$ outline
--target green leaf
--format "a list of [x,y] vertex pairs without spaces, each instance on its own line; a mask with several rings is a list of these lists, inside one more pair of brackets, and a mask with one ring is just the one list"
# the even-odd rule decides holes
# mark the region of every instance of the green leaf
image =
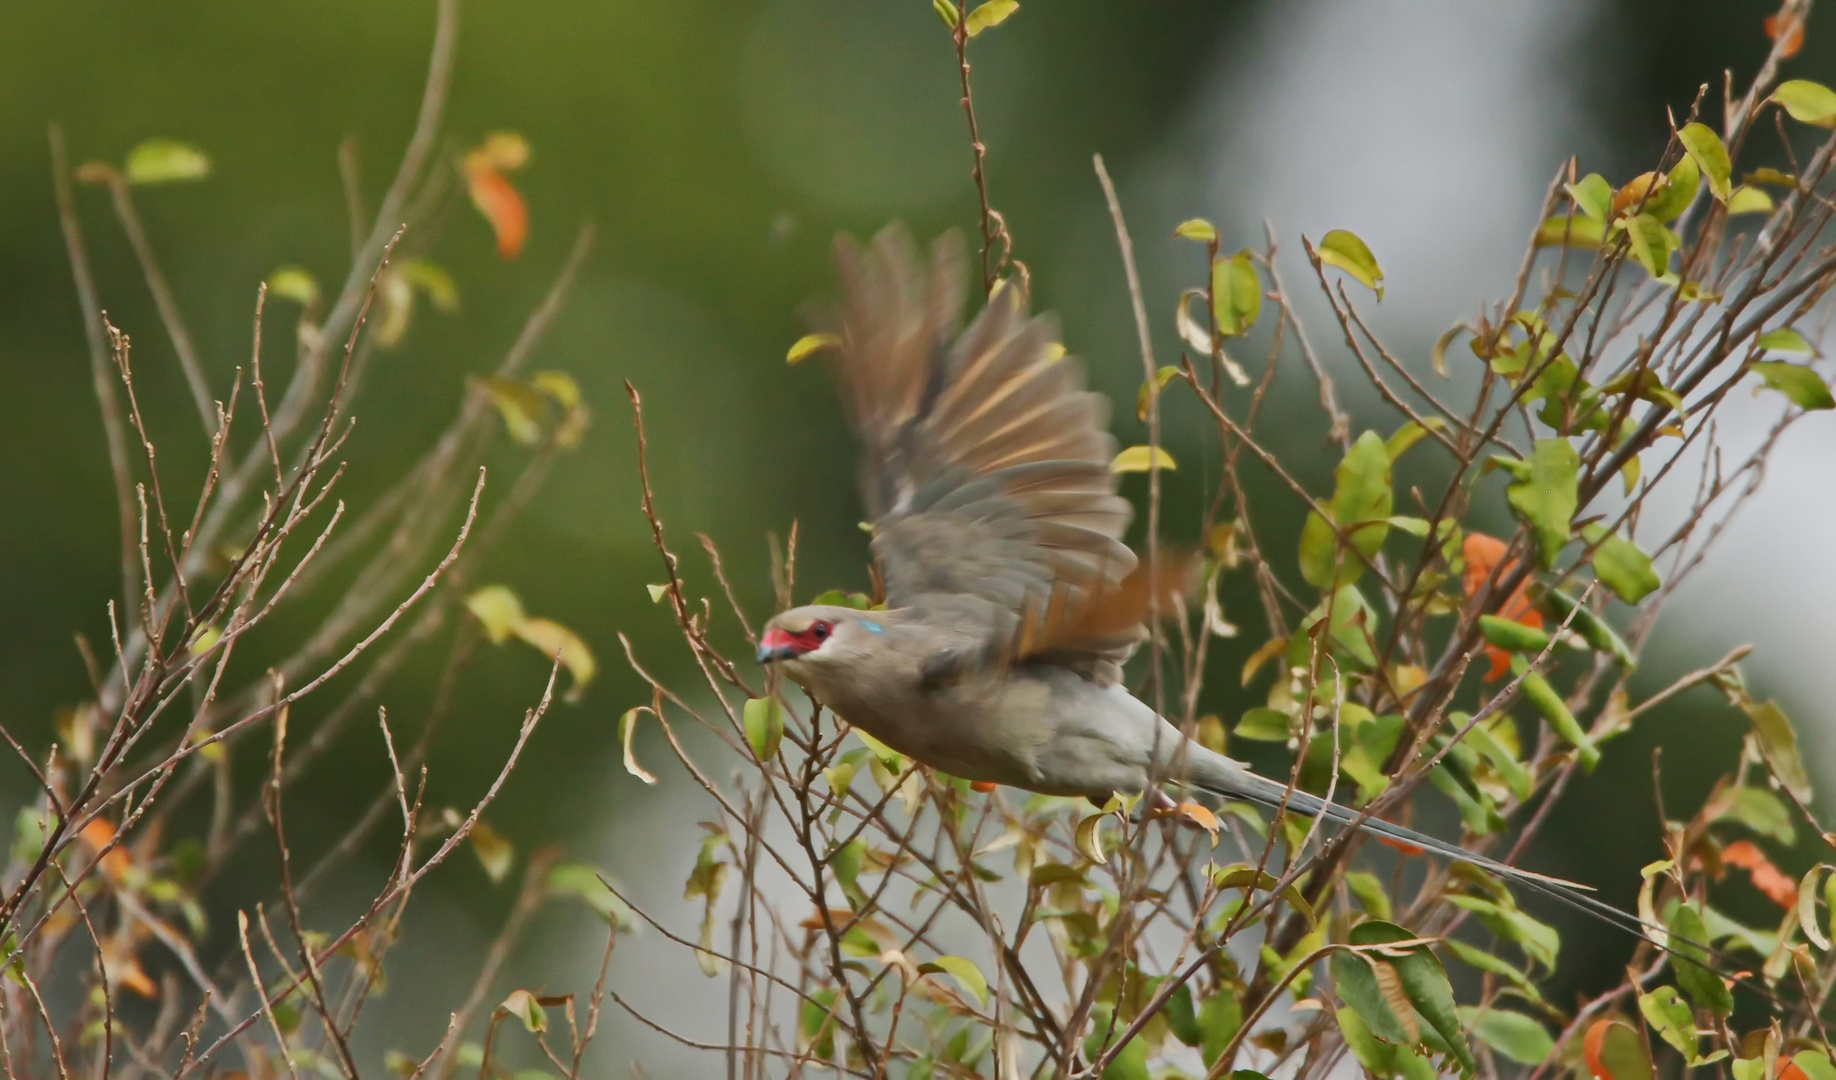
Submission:
[[1212,261],[1211,285],[1213,316],[1220,333],[1225,336],[1240,336],[1248,332],[1259,316],[1261,300],[1261,282],[1250,255],[1247,250],[1230,257],[1220,256]]
[[1282,887],[1279,880],[1269,873],[1244,864],[1238,864],[1217,869],[1212,876],[1213,885],[1221,889],[1241,888],[1247,891],[1253,888],[1264,892],[1275,892],[1280,885],[1279,895],[1295,910],[1301,913],[1309,922],[1317,925],[1318,919],[1296,883],[1291,882]]
[[1639,997],[1639,1009],[1649,1025],[1668,1043],[1681,1053],[1689,1064],[1697,1064],[1699,1039],[1691,1006],[1683,1000],[1675,988],[1668,986],[1661,986]]
[[777,755],[784,731],[784,719],[781,705],[775,697],[749,698],[744,704],[742,714],[743,725],[747,741],[760,762],[771,762]]
[[1137,406],[1137,416],[1139,421],[1146,423],[1152,404],[1159,394],[1171,381],[1179,376],[1180,372],[1178,368],[1171,366],[1161,366],[1151,381],[1144,382],[1138,393]]
[[1578,182],[1566,185],[1566,190],[1580,211],[1595,222],[1604,223],[1611,214],[1614,191],[1612,185],[1599,173],[1590,173]]
[[1163,448],[1156,448],[1143,445],[1129,446],[1117,454],[1110,464],[1110,470],[1113,474],[1147,472],[1153,467],[1168,471],[1176,469],[1174,458]]
[[1718,1017],[1725,1017],[1732,1011],[1733,1003],[1730,992],[1719,976],[1704,964],[1707,957],[1706,944],[1709,938],[1700,913],[1686,902],[1677,906],[1668,923],[1673,966],[1678,984],[1700,1008],[1706,1009]]
[[1537,540],[1542,564],[1552,568],[1568,540],[1572,518],[1577,506],[1578,453],[1567,439],[1536,440],[1530,459],[1516,472],[1517,479],[1507,486],[1507,500],[1520,519],[1530,527]]
[[1539,597],[1539,605],[1547,616],[1558,625],[1565,623],[1594,649],[1611,655],[1629,668],[1635,666],[1635,659],[1629,647],[1610,625],[1590,609],[1580,605],[1577,599],[1559,590],[1545,589]]
[[1348,1006],[1337,1009],[1335,1015],[1341,1034],[1356,1059],[1364,1068],[1369,1077],[1388,1077],[1395,1073],[1396,1047],[1375,1037],[1355,1009]]
[[1583,527],[1582,533],[1585,540],[1595,547],[1592,563],[1598,579],[1628,604],[1636,604],[1661,586],[1661,581],[1649,558],[1637,545],[1615,533],[1609,534],[1603,524],[1594,523]]
[[1598,1051],[1599,1063],[1608,1075],[1599,1080],[1653,1080],[1654,1073],[1643,1039],[1638,1031],[1629,1024],[1616,1021],[1595,1021],[1596,1026],[1603,1025]]
[[1386,1000],[1373,965],[1382,961],[1352,952],[1339,951],[1332,955],[1329,965],[1334,991],[1357,1015],[1372,1036],[1389,1043],[1402,1044],[1414,1042],[1403,1018],[1398,1017]]
[[837,992],[832,986],[812,991],[799,1007],[799,1046],[824,1061],[835,1056],[835,1032],[839,1022],[835,1019]]
[[1550,637],[1541,630],[1509,619],[1491,615],[1481,615],[1479,620],[1483,636],[1489,644],[1505,650],[1533,654],[1539,654],[1549,646]]
[[1374,291],[1380,301],[1383,295],[1383,273],[1376,259],[1364,241],[1352,232],[1336,228],[1323,236],[1316,250],[1317,259],[1322,263],[1340,268]]
[[1768,351],[1799,355],[1816,355],[1816,349],[1804,336],[1801,332],[1792,327],[1779,327],[1760,335],[1756,342],[1760,348]]
[[1679,139],[1684,148],[1700,169],[1701,174],[1708,179],[1711,192],[1717,200],[1727,203],[1731,194],[1731,164],[1728,150],[1718,134],[1706,125],[1693,121],[1680,130]]
[[1769,98],[1783,107],[1789,115],[1800,122],[1826,128],[1836,127],[1836,92],[1817,82],[1799,79],[1782,82]]
[[1456,957],[1475,969],[1497,975],[1509,982],[1530,1001],[1540,1003],[1543,999],[1540,991],[1534,982],[1524,973],[1505,961],[1457,939],[1447,939],[1442,943],[1453,952]]
[[194,146],[168,138],[155,137],[147,139],[134,147],[127,156],[123,173],[130,184],[141,185],[201,179],[209,174],[212,165],[206,154]]
[[1836,408],[1836,398],[1833,398],[1829,387],[1818,374],[1807,366],[1783,361],[1761,361],[1751,364],[1752,370],[1761,377],[1767,387],[1781,392],[1794,404],[1806,410],[1822,410]]
[[1761,747],[1774,775],[1801,803],[1809,804],[1812,798],[1812,790],[1791,722],[1774,701],[1757,702],[1742,692],[1740,704],[1753,724]]
[[1443,430],[1447,424],[1441,417],[1429,417],[1424,424],[1412,420],[1405,422],[1385,443],[1387,455],[1392,464],[1405,452],[1428,435],[1430,430]]
[[1357,899],[1366,913],[1378,919],[1389,920],[1392,913],[1391,904],[1384,885],[1374,874],[1362,871],[1352,871],[1344,874],[1344,880],[1348,888]]
[[1606,394],[1622,394],[1629,393],[1640,399],[1663,405],[1682,415],[1686,414],[1683,400],[1677,392],[1663,385],[1659,373],[1646,369],[1626,371],[1598,387],[1599,392]]
[[968,36],[973,38],[990,28],[1001,24],[1019,10],[1018,0],[986,0],[968,15],[966,26]]
[[1231,987],[1226,986],[1205,1000],[1199,1008],[1197,1019],[1200,1035],[1199,1045],[1202,1059],[1208,1068],[1213,1067],[1223,1051],[1236,1036],[1242,1025],[1242,1008],[1239,1000]]
[[1727,807],[1716,820],[1733,819],[1760,835],[1770,837],[1789,847],[1796,844],[1796,834],[1790,809],[1779,796],[1763,787],[1741,786],[1732,791]]
[[1472,912],[1492,932],[1516,944],[1529,960],[1548,969],[1553,969],[1559,952],[1560,940],[1556,930],[1511,906],[1483,898],[1456,894],[1447,896],[1447,902]]
[[542,438],[542,422],[548,411],[547,399],[531,386],[519,380],[503,376],[491,375],[469,377],[467,381],[473,388],[484,392],[501,417],[506,431],[515,442],[524,445],[534,445]]
[[[1644,213],[1666,223],[1673,221],[1686,210],[1695,197],[1700,186],[1700,170],[1693,156],[1685,156],[1676,163],[1667,176],[1664,184],[1655,195],[1646,201]],[[1676,244],[1673,237],[1670,244]]]
[[947,27],[954,30],[960,16],[955,3],[950,0],[932,0],[934,9]]
[[[1415,946],[1399,957],[1390,958],[1389,962],[1397,974],[1409,1002],[1446,1042],[1450,1051],[1468,1074],[1476,1068],[1446,973],[1439,960],[1427,946]],[[1396,924],[1372,919],[1351,928],[1349,939],[1353,945],[1370,945],[1409,940],[1415,937],[1414,933]]]
[[944,973],[949,975],[965,990],[972,994],[981,1005],[986,1006],[988,999],[987,980],[974,963],[966,958],[953,955],[944,955],[921,965],[918,970],[923,973]]
[[1541,1023],[1521,1013],[1499,1009],[1477,1010],[1463,1007],[1460,1011],[1463,1022],[1469,1025],[1475,1037],[1502,1056],[1523,1065],[1539,1065],[1554,1052],[1554,1042]]
[[1670,240],[1671,234],[1658,217],[1648,212],[1639,214],[1625,222],[1632,257],[1655,278],[1661,278],[1669,272],[1669,262],[1671,253]]
[[1246,710],[1231,733],[1232,737],[1260,741],[1285,743],[1290,737],[1290,721],[1287,714],[1273,708],[1259,707]]
[[1734,189],[1727,202],[1727,214],[1731,216],[1757,213],[1770,215],[1775,209],[1774,201],[1768,193],[1759,187],[1744,184]]
[[1552,729],[1565,741],[1576,748],[1579,761],[1587,772],[1591,772],[1598,762],[1600,753],[1595,743],[1578,722],[1562,698],[1539,672],[1530,670],[1526,661],[1522,656],[1513,657],[1512,668],[1514,673],[1522,676],[1520,689],[1523,697],[1549,722]]
[[1563,215],[1548,218],[1539,225],[1534,237],[1534,244],[1539,247],[1564,246],[1591,249],[1598,248],[1604,240],[1606,227],[1602,221],[1586,215],[1574,216]]
[[[1366,431],[1353,444],[1335,470],[1335,493],[1328,507],[1335,522],[1346,532],[1349,545],[1367,559],[1375,556],[1384,542],[1393,505],[1391,459],[1387,445],[1375,432]],[[1325,587],[1334,582],[1350,584],[1362,575],[1363,563],[1346,552],[1341,558],[1338,535],[1318,513],[1310,513],[1301,537],[1299,553],[1303,578],[1315,586]]]
[[1836,1080],[1836,1067],[1828,1056],[1821,1051],[1805,1050],[1794,1055],[1791,1060],[1810,1080]]
[[[1202,1042],[1203,1034],[1194,1006],[1191,983],[1187,982],[1179,985],[1167,999],[1163,1011],[1170,1032],[1183,1044],[1196,1047]],[[1161,980],[1155,980],[1156,989]]]
[[1174,236],[1209,244],[1217,241],[1218,234],[1214,226],[1208,220],[1201,218],[1191,218],[1178,225],[1174,231]]
[[[1151,1080],[1147,1059],[1149,1050],[1146,1039],[1137,1037],[1119,1049],[1101,1075],[1101,1080]],[[1091,1013],[1092,1027],[1083,1044],[1085,1056],[1093,1060],[1103,1054],[1113,1039],[1120,1036],[1120,1029],[1127,1026],[1118,1023],[1113,1006],[1106,1002],[1095,1007]]]

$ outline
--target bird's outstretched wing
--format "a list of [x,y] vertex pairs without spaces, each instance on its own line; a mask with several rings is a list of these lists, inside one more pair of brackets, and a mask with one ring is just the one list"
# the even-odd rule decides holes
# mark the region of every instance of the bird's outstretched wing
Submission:
[[834,245],[842,297],[831,328],[839,335],[842,391],[863,451],[862,482],[888,602],[937,618],[984,621],[986,646],[966,664],[1050,658],[1104,679],[1115,677],[1114,664],[1141,635],[1143,617],[1159,599],[1121,537],[1130,521],[1131,504],[1116,494],[1106,399],[1085,389],[1081,367],[1064,352],[1053,317],[1029,315],[1025,289],[1012,281],[997,288],[983,309],[960,334],[965,272],[962,241],[951,233],[935,242],[928,262],[921,259],[909,233],[896,224],[881,231],[866,248],[844,235]]

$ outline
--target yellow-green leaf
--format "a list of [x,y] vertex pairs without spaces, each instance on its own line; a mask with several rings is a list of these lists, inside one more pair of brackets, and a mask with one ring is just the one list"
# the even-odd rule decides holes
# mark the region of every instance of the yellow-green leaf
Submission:
[[959,13],[955,3],[950,0],[932,0],[934,9],[947,27],[953,30],[956,26],[959,18]]
[[466,598],[466,606],[473,616],[479,620],[489,640],[494,644],[502,644],[512,636],[515,627],[523,622],[526,616],[519,598],[508,587],[501,585],[489,585],[476,590]]
[[167,138],[156,137],[147,139],[136,146],[127,155],[124,172],[129,183],[139,185],[201,179],[209,174],[211,167],[210,159],[195,146]]
[[320,287],[311,274],[302,268],[295,266],[283,266],[272,272],[267,279],[269,295],[295,302],[303,306],[311,306],[317,304],[321,296]]
[[1693,200],[1700,186],[1701,172],[1694,157],[1686,155],[1677,162],[1666,176],[1665,182],[1653,196],[1646,201],[1644,212],[1663,222],[1673,221],[1685,211]]
[[757,758],[762,762],[769,762],[777,755],[784,730],[784,719],[781,705],[775,697],[749,698],[743,706],[742,719],[746,737]]
[[1694,159],[1702,175],[1707,178],[1713,196],[1725,203],[1731,195],[1731,163],[1727,148],[1716,131],[1701,123],[1692,121],[1679,131],[1679,139],[1689,156]]
[[1137,408],[1138,421],[1146,423],[1151,405],[1158,396],[1161,390],[1180,374],[1179,368],[1171,366],[1163,366],[1157,371],[1153,380],[1143,384],[1138,393]]
[[557,658],[572,676],[572,683],[563,698],[568,701],[578,701],[596,673],[596,662],[589,648],[579,636],[565,626],[546,618],[529,617],[515,627],[515,634],[552,661]]
[[514,846],[509,840],[482,819],[474,823],[468,837],[474,851],[491,881],[500,882],[506,877],[514,862]]
[[1600,247],[1605,235],[1605,224],[1599,220],[1585,215],[1570,216],[1565,215],[1547,218],[1538,228],[1534,240],[1535,246],[1565,246],[1591,249]]
[[919,971],[926,974],[939,973],[948,974],[961,986],[975,997],[980,1004],[986,1006],[988,999],[987,980],[972,961],[960,956],[945,955],[919,966]]
[[1782,393],[1795,404],[1806,410],[1822,410],[1836,408],[1836,398],[1833,398],[1829,387],[1818,374],[1806,366],[1783,361],[1763,361],[1752,364],[1752,370],[1761,377],[1767,386]]
[[551,893],[568,893],[577,897],[602,918],[614,925],[622,932],[631,932],[636,930],[635,917],[629,908],[612,890],[593,867],[579,863],[559,863],[550,870],[546,884]]
[[969,13],[966,23],[966,31],[969,37],[974,38],[989,28],[1000,25],[1019,10],[1018,0],[987,0]]
[[1593,523],[1583,527],[1582,534],[1589,544],[1596,545],[1592,561],[1596,575],[1626,603],[1634,605],[1661,586],[1661,581],[1648,556],[1632,542],[1615,533],[1609,533],[1601,523]]
[[1566,185],[1566,190],[1580,211],[1597,222],[1604,222],[1611,213],[1614,191],[1610,183],[1598,173],[1590,173],[1578,182]]
[[669,594],[670,586],[667,584],[647,584],[646,587],[647,592],[653,604],[659,603]]
[[436,309],[448,313],[455,311],[459,308],[459,296],[455,282],[445,269],[425,258],[412,258],[398,264],[398,271],[407,282],[426,295]]
[[1203,243],[1213,243],[1219,238],[1214,226],[1208,220],[1201,218],[1191,218],[1178,225],[1174,231],[1175,236],[1192,240]]
[[1801,332],[1791,327],[1781,327],[1766,332],[1757,339],[1758,346],[1766,351],[1800,355],[1814,355],[1816,351],[1814,347]]
[[1654,278],[1662,277],[1668,273],[1671,252],[1670,241],[1671,234],[1658,217],[1648,213],[1641,213],[1625,221],[1625,225],[1632,256]]
[[1079,852],[1093,863],[1100,865],[1107,864],[1107,857],[1102,845],[1099,828],[1107,814],[1097,813],[1089,816],[1080,821],[1074,831],[1074,843]]
[[1743,185],[1734,189],[1727,201],[1727,212],[1730,216],[1757,213],[1770,215],[1775,207],[1774,201],[1769,194],[1762,189],[1751,185]]
[[529,378],[531,385],[551,398],[564,409],[571,411],[580,407],[582,396],[577,382],[570,374],[564,371],[551,370],[536,373]]
[[1142,472],[1147,472],[1154,468],[1172,471],[1177,467],[1172,456],[1163,448],[1157,448],[1144,445],[1137,445],[1126,448],[1116,455],[1110,465],[1110,471],[1116,474]]
[[[1220,889],[1237,889],[1276,892],[1281,881],[1269,873],[1244,864],[1237,864],[1217,869],[1212,876],[1213,885]],[[1314,925],[1318,925],[1318,918],[1312,907],[1306,900],[1295,882],[1291,882],[1279,889],[1281,898]]]
[[472,378],[468,381],[476,388],[485,392],[502,419],[507,433],[519,444],[532,445],[541,440],[542,422],[547,412],[547,405],[543,396],[528,384],[503,376],[491,375]]
[[840,340],[838,335],[831,333],[811,333],[800,338],[789,348],[786,359],[789,364],[796,364],[818,351],[839,346]]
[[1836,92],[1816,81],[1798,79],[1780,83],[1769,99],[1779,104],[1795,119],[1803,123],[1826,128],[1836,127]]
[[1348,230],[1336,229],[1324,234],[1316,250],[1320,262],[1343,269],[1375,292],[1380,301],[1383,295],[1383,273],[1375,257],[1362,239]]
[[546,1013],[534,995],[527,990],[519,989],[510,994],[499,1007],[506,1015],[517,1018],[530,1033],[546,1032]]

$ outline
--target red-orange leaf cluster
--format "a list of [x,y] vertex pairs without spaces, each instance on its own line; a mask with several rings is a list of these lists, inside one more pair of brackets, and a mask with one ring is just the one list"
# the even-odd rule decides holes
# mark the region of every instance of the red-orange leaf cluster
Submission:
[[1724,863],[1745,869],[1751,878],[1753,885],[1775,903],[1788,910],[1796,905],[1798,897],[1796,882],[1778,869],[1752,841],[1742,840],[1729,845],[1722,850],[1721,857]]
[[513,133],[494,133],[465,156],[464,169],[471,201],[493,228],[500,257],[511,260],[520,253],[528,233],[528,212],[526,202],[504,174],[519,169],[526,164],[529,156],[528,144],[520,135]]
[[1796,15],[1783,18],[1777,14],[1765,17],[1763,24],[1765,32],[1769,39],[1779,44],[1779,56],[1788,59],[1796,56],[1802,47],[1804,39],[1804,19]]
[[[1468,533],[1463,540],[1464,571],[1462,582],[1464,594],[1470,600],[1486,583],[1508,549],[1508,545],[1499,539],[1481,533]],[[1543,616],[1531,601],[1527,593],[1528,579],[1505,600],[1496,613],[1501,617],[1538,630],[1543,629]],[[1509,670],[1511,654],[1506,650],[1487,644],[1486,653],[1492,665],[1484,681],[1495,681]],[[1502,580],[1515,571],[1517,560],[1509,560],[1498,570],[1497,579]]]

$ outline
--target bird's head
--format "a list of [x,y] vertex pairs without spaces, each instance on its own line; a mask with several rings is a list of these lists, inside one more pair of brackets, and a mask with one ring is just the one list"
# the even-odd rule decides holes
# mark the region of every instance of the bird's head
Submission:
[[759,664],[782,664],[786,672],[793,676],[842,663],[872,649],[886,627],[882,613],[831,605],[812,605],[790,609],[777,615],[767,623],[757,651]]

